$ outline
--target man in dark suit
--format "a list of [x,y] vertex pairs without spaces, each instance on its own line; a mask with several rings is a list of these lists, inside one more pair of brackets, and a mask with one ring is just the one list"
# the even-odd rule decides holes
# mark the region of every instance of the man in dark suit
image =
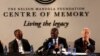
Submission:
[[14,52],[17,53],[15,52],[23,53],[27,51],[30,51],[30,45],[28,41],[29,40],[23,39],[23,34],[21,30],[19,29],[18,29],[14,31],[14,34],[16,38],[12,41],[9,43],[9,52],[12,52],[10,53]]
[[85,52],[90,53],[95,51],[95,41],[94,40],[90,38],[90,30],[88,28],[84,28],[82,32],[82,37],[76,40],[75,39],[74,46],[76,48],[76,52]]
[[52,28],[51,31],[51,36],[45,43],[44,41],[43,48],[44,46],[44,51],[46,51],[50,54],[54,53],[53,52],[54,49],[56,51],[59,50],[61,47],[66,49],[66,51],[68,47],[67,44],[66,39],[63,38],[58,36],[59,32],[57,28]]
[[4,53],[3,46],[0,40],[0,54],[3,54]]

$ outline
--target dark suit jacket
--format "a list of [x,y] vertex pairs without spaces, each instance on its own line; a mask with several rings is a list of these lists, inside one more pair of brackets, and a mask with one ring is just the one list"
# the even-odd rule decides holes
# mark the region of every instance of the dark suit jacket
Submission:
[[[76,48],[76,52],[85,52],[85,50],[83,50],[83,42],[82,37],[78,39],[74,42],[74,47]],[[90,40],[89,38],[90,45],[87,46],[87,48],[90,52],[94,52],[95,50],[95,41],[90,38]]]
[[[12,41],[9,43],[9,52],[19,52],[17,40],[16,42],[16,39]],[[22,41],[22,44],[24,51],[30,51],[30,45],[28,41],[29,40],[24,39],[20,40]]]
[[0,43],[0,53],[4,53],[3,46],[1,42]]
[[[50,38],[43,44],[44,48],[44,52],[45,51],[49,49],[52,49],[55,47],[51,46],[51,48],[48,47],[49,43],[53,44],[51,43],[53,43],[52,38]],[[59,39],[58,40],[58,44],[62,44],[65,49],[66,47],[66,51],[68,47],[67,44],[66,39],[62,38],[63,37],[58,37]]]

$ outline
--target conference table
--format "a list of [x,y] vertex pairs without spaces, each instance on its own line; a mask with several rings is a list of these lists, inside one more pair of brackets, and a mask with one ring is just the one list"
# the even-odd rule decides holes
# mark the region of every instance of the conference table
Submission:
[[41,55],[30,53],[23,53],[25,54],[17,53],[9,53],[5,54],[0,54],[0,56],[100,56],[100,53],[94,53],[90,54],[82,53],[77,53],[64,55],[62,54],[58,54],[46,55]]

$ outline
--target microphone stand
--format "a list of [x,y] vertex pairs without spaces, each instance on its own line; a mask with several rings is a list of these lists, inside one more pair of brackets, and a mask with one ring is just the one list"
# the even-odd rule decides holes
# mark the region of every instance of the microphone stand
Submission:
[[61,43],[61,47],[60,50],[61,48],[60,55],[61,56],[62,56],[62,49],[63,47]]
[[57,56],[57,50],[56,52],[56,56]]

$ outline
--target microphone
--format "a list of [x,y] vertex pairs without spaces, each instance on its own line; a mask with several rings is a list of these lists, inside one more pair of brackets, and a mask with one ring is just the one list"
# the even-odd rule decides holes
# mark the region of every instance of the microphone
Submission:
[[48,44],[48,50],[47,48],[46,52],[43,52],[43,56],[48,56],[49,53],[50,55],[50,49],[52,44],[51,43],[50,41]]
[[48,49],[50,49],[52,44],[51,43],[50,41],[48,44]]
[[33,45],[30,46],[30,50],[31,56],[35,55],[34,54],[34,52]]

